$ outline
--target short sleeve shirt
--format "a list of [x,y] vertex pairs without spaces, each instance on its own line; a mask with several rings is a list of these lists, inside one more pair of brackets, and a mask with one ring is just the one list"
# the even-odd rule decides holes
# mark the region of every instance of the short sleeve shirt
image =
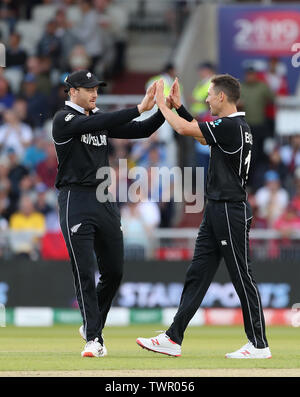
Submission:
[[246,186],[249,171],[253,141],[252,135],[249,127],[245,120],[245,112],[237,112],[226,117],[223,117],[211,122],[199,122],[200,129],[207,143],[210,147],[210,160],[206,186],[206,198],[219,201],[244,201],[247,199]]

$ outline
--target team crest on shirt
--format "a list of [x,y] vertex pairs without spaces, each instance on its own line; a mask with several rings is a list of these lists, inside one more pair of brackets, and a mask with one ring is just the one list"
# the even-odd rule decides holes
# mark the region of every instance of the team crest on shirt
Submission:
[[67,121],[70,121],[74,116],[75,118],[75,115],[71,113],[67,114],[65,117],[65,121],[69,122]]
[[222,121],[222,119],[218,119],[214,121],[211,121],[209,124],[214,128],[220,125]]

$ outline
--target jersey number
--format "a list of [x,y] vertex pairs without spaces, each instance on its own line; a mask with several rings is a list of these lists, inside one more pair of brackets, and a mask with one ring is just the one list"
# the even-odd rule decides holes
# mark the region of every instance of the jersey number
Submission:
[[246,158],[245,159],[244,165],[246,166],[246,175],[245,179],[247,182],[249,170],[250,166],[251,158],[251,150],[249,150],[249,152]]

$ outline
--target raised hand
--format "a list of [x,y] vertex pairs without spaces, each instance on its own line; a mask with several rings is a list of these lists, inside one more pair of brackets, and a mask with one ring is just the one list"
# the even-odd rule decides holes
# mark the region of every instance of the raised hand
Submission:
[[145,111],[151,110],[155,104],[155,97],[156,91],[157,81],[155,81],[149,86],[144,97],[142,101],[138,106],[139,112],[142,113]]
[[180,88],[178,80],[178,78],[176,77],[172,85],[169,96],[169,100],[173,107],[175,107],[177,110],[181,105],[181,97]]
[[158,107],[165,105],[164,89],[164,82],[162,78],[157,82],[156,91],[156,103]]
[[169,109],[172,109],[174,107],[171,101],[170,96],[166,97],[166,104]]

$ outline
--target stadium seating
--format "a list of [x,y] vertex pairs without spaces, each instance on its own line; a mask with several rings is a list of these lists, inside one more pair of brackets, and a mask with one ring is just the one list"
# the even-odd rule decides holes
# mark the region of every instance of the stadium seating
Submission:
[[18,94],[23,77],[23,71],[15,68],[6,68],[3,73],[4,73],[4,76],[9,83],[10,86],[12,91],[14,94]]
[[6,43],[8,39],[9,35],[9,29],[8,24],[4,21],[0,21],[0,26],[1,42],[2,42]]
[[21,47],[22,47],[27,51],[29,55],[34,55],[35,53],[36,46],[42,35],[44,31],[44,27],[42,25],[35,23],[32,21],[21,20],[17,22],[16,27],[16,31],[20,33],[22,38],[21,41]]
[[45,4],[41,5],[38,5],[34,7],[32,15],[33,16],[32,23],[35,24],[39,25],[42,27],[44,27],[48,21],[54,18],[58,5],[56,4]]

